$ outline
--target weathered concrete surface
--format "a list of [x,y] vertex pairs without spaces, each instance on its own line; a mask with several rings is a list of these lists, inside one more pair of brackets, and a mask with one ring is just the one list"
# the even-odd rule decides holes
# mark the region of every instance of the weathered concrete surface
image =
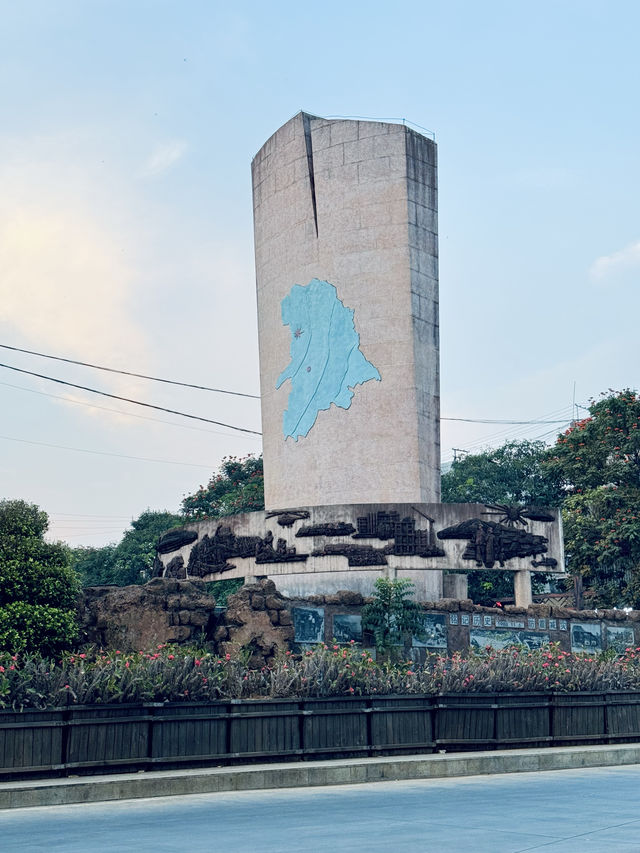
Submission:
[[470,776],[640,764],[640,744],[493,751],[488,752],[352,759],[169,771],[62,779],[0,783],[0,809],[6,809],[188,794],[352,784],[390,780],[431,779]]
[[[326,120],[300,112],[273,134],[256,155],[252,164],[265,487],[267,509],[306,505],[440,500],[437,154],[436,143],[403,125],[368,121]],[[362,353],[380,373],[381,379],[358,385],[349,408],[331,407],[319,413],[315,424],[304,438],[283,438],[283,416],[291,386],[289,380],[276,389],[277,377],[288,366],[291,330],[282,325],[281,302],[295,284],[306,286],[314,278],[333,284],[344,306],[352,311]]]

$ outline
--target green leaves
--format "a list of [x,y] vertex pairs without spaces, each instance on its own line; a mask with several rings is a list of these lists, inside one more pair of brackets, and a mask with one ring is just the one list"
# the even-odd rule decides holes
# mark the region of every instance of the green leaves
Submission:
[[151,571],[156,554],[156,545],[161,535],[169,529],[183,523],[184,519],[177,515],[166,511],[153,511],[147,510],[131,523],[131,529],[126,531],[120,543],[99,548],[79,548],[74,550],[75,568],[80,575],[84,586],[108,584],[127,585],[144,583],[150,579]]
[[232,457],[224,458],[219,472],[212,477],[207,486],[201,486],[197,492],[184,498],[182,502],[182,512],[190,519],[209,517],[219,517],[264,509],[263,457],[248,456],[243,459]]
[[362,626],[373,633],[376,649],[383,654],[389,654],[395,646],[401,645],[413,636],[419,637],[424,634],[424,630],[422,610],[416,602],[410,599],[415,585],[407,579],[390,579],[382,577],[375,581],[374,601],[362,608]]
[[46,605],[31,604],[23,601],[17,601],[0,608],[0,647],[13,653],[28,651],[40,653],[44,655],[53,655],[69,647],[79,634],[74,612]]
[[548,454],[547,468],[559,475],[565,487],[572,491],[581,491],[604,485],[627,486],[636,489],[640,488],[640,398],[635,391],[626,390],[606,397],[590,405],[588,417],[576,422],[563,435],[559,436],[553,451]]
[[0,648],[14,652],[25,650],[50,654],[67,647],[78,636],[74,608],[79,587],[77,576],[69,566],[70,552],[63,544],[45,542],[43,537],[48,527],[48,516],[36,506],[18,500],[0,502]]
[[453,463],[451,469],[442,476],[442,502],[469,502],[519,504],[530,504],[554,507],[560,504],[564,496],[561,487],[561,475],[546,466],[547,449],[545,443],[538,441],[511,441],[496,449],[477,454],[470,454]]
[[635,391],[626,390],[603,397],[589,407],[589,416],[578,422],[558,438],[556,445],[548,451],[546,466],[563,481],[566,497],[563,507],[564,534],[568,568],[574,574],[580,574],[596,594],[594,603],[598,606],[640,605],[640,398]]

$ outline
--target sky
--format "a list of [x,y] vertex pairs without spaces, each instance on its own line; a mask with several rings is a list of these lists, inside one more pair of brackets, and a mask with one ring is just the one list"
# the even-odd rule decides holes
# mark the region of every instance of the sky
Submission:
[[[552,421],[525,425],[442,421],[442,461],[520,437],[552,439],[577,410],[608,389],[638,388],[640,237],[639,4],[632,0],[544,0],[534,3],[460,0],[422,0],[418,2],[228,3],[206,0],[0,0],[0,344],[256,396],[259,392],[250,161],[269,136],[301,108],[316,115],[406,119],[435,133],[439,151],[441,394],[443,419]],[[0,499],[24,499],[49,512],[52,536],[75,546],[117,542],[131,520],[147,509],[177,511],[183,497],[206,483],[223,458],[261,452],[260,437],[110,399],[0,367]],[[0,363],[259,432],[259,400],[159,384],[0,349]]]

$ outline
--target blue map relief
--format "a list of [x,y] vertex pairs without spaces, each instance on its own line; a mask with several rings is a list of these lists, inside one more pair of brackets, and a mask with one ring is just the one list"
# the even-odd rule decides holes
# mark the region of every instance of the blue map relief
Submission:
[[277,379],[276,388],[280,388],[286,379],[291,379],[291,389],[288,399],[288,406],[283,415],[283,431],[285,439],[290,436],[297,440],[299,436],[306,436],[315,423],[319,412],[330,408],[332,403],[345,409],[350,408],[355,386],[373,379],[380,381],[380,374],[359,349],[360,339],[354,323],[354,310],[346,307],[338,297],[336,287],[328,282],[313,278],[307,286],[295,285],[281,303],[283,324],[291,328],[290,363]]

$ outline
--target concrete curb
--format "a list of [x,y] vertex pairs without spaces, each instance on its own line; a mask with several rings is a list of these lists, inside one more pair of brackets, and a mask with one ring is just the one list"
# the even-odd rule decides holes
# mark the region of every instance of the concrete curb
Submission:
[[512,750],[485,752],[335,760],[150,772],[0,783],[0,809],[72,804],[127,799],[221,792],[364,783],[382,781],[443,778],[464,776],[640,764],[640,744]]

